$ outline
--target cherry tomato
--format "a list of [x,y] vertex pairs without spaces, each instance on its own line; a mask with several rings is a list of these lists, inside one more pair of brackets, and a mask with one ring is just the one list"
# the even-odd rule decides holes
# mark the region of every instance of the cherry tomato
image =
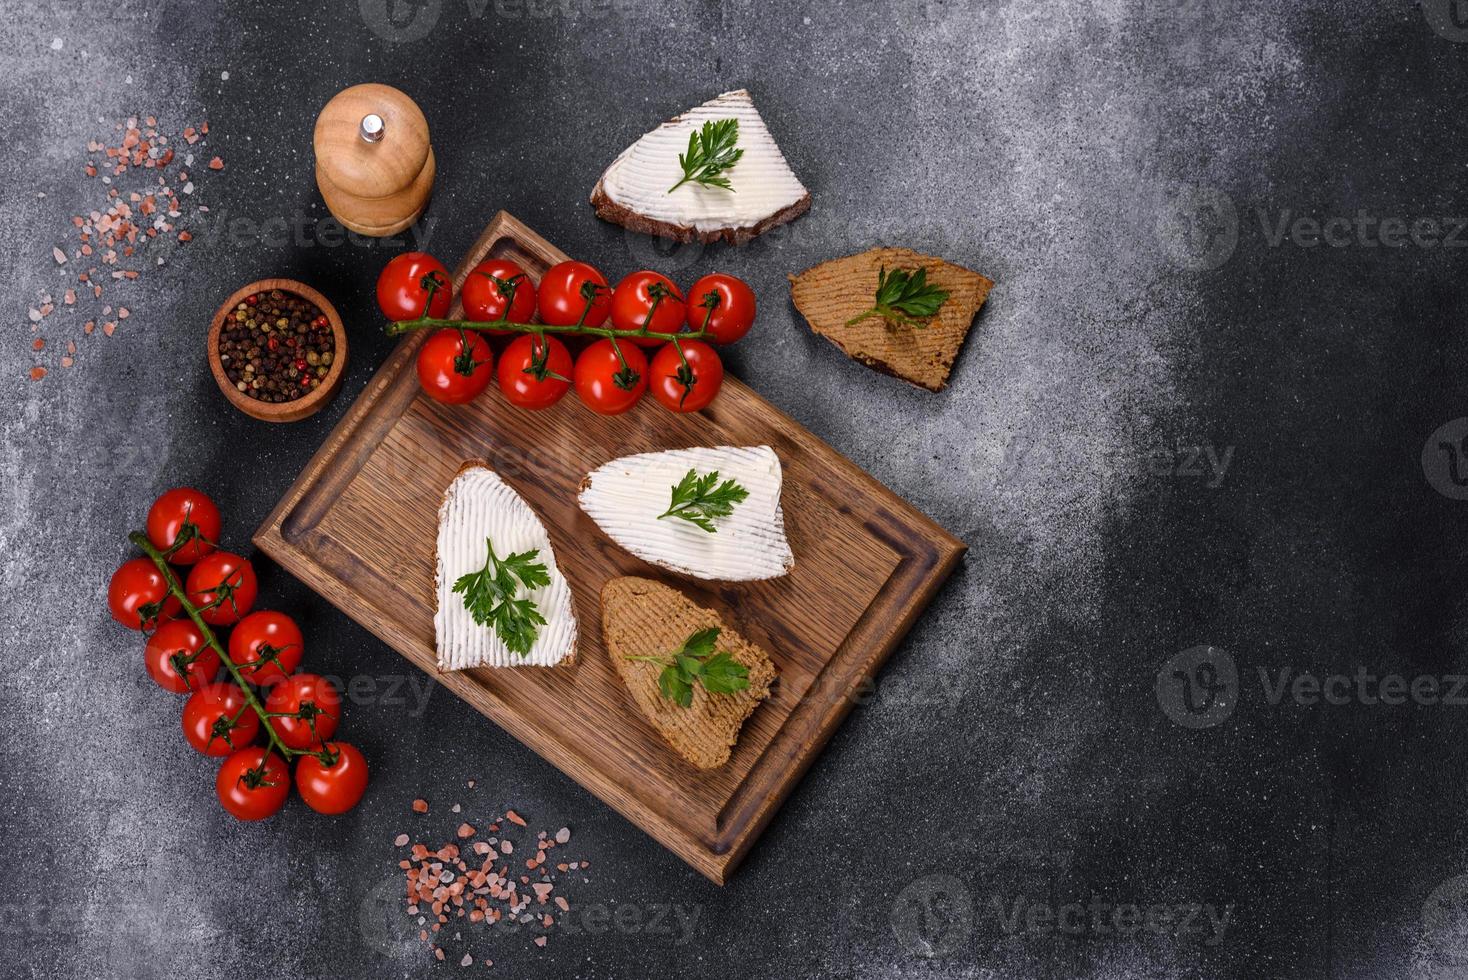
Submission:
[[[216,550],[195,564],[189,574],[186,583],[186,591],[191,602],[200,608],[200,616],[211,625],[231,625],[249,612],[257,596],[257,580],[251,563],[238,555]],[[215,602],[217,598],[221,598],[220,605],[203,609]]]
[[368,781],[368,768],[365,758],[355,747],[343,742],[331,742],[324,751],[332,758],[329,765],[315,755],[302,756],[297,763],[296,770],[297,787],[304,801],[313,809],[322,814],[334,815],[348,811],[359,802],[366,789]]
[[[713,343],[722,344],[733,343],[747,334],[755,319],[756,304],[754,293],[746,283],[731,275],[716,273],[703,276],[689,289],[686,319],[689,329],[695,331],[703,330],[705,321]],[[718,299],[711,316],[709,312],[710,293]]]
[[231,632],[227,651],[230,659],[240,670],[246,681],[259,686],[268,687],[286,679],[299,665],[303,656],[303,635],[297,624],[286,614],[269,610],[260,610],[245,616]]
[[709,406],[721,388],[724,372],[720,358],[713,347],[698,340],[680,341],[683,353],[683,359],[674,344],[668,343],[655,355],[650,369],[649,388],[657,401],[674,412],[695,412]]
[[[667,277],[648,269],[628,274],[617,286],[613,296],[611,314],[613,328],[620,330],[641,330],[654,306],[654,291],[658,286],[666,293],[656,305],[647,329],[653,332],[672,333],[680,330],[685,318],[685,307],[682,295]],[[634,340],[640,346],[655,347],[664,341],[648,338]]]
[[147,515],[146,528],[151,544],[166,554],[178,540],[180,533],[187,527],[187,537],[183,546],[168,558],[173,564],[191,565],[215,549],[221,533],[221,517],[217,506],[208,496],[193,488],[181,487],[167,491],[155,500]]
[[595,297],[583,325],[597,328],[604,324],[612,306],[612,293],[604,276],[590,264],[574,261],[565,261],[551,267],[541,278],[538,291],[538,308],[540,319],[544,324],[565,326],[577,324],[587,307],[587,299],[583,291],[589,283]]
[[289,769],[277,754],[262,747],[253,746],[241,749],[229,755],[216,774],[216,792],[225,810],[240,820],[255,821],[269,817],[280,810],[288,795],[290,783]]
[[[428,316],[435,318],[447,317],[452,301],[451,282],[444,266],[433,257],[423,252],[408,252],[393,258],[384,268],[379,276],[376,287],[377,300],[381,311],[391,322],[416,319],[424,315],[425,304],[428,304]],[[439,284],[428,303],[429,289],[425,283],[430,280]]]
[[[465,319],[478,322],[505,319],[517,323],[529,323],[536,312],[536,287],[518,264],[503,259],[489,259],[476,266],[468,275],[461,288],[460,294]],[[513,299],[508,305],[509,311],[507,316],[505,293],[495,279],[511,283]],[[493,329],[492,335],[508,335],[514,331]]]
[[241,688],[231,682],[215,682],[203,686],[189,697],[183,709],[181,723],[185,737],[195,749],[206,756],[221,757],[248,746],[260,731],[260,720],[256,712],[248,707],[245,695]]
[[178,599],[168,593],[167,579],[151,559],[139,557],[124,562],[111,577],[108,589],[108,603],[112,616],[122,625],[135,630],[151,629],[175,617],[183,608]]
[[280,712],[299,716],[272,718],[270,723],[284,744],[293,749],[308,749],[329,738],[335,732],[341,716],[341,698],[335,687],[319,675],[304,673],[294,675],[271,688],[266,699],[266,710],[272,713]]
[[149,638],[145,647],[145,666],[152,679],[164,690],[181,694],[196,691],[214,680],[221,665],[219,655],[204,643],[204,636],[191,619],[179,619],[162,624]]
[[422,389],[432,398],[445,404],[461,404],[471,401],[485,389],[493,376],[493,354],[488,342],[476,332],[465,331],[469,344],[467,357],[460,331],[452,329],[443,329],[435,332],[420,348],[417,360],[417,371]]
[[[535,335],[527,334],[519,337],[509,344],[501,355],[497,368],[499,385],[507,400],[518,407],[536,410],[547,408],[559,401],[571,387],[570,379],[573,373],[572,358],[565,345],[553,336],[539,340]],[[532,371],[533,364],[542,357],[544,377],[539,378]]]
[[[635,405],[647,388],[648,363],[645,354],[636,346],[623,342],[618,345],[634,378],[629,380],[611,340],[604,337],[587,347],[576,360],[573,374],[574,386],[583,403],[596,412],[607,415],[621,414]],[[618,383],[619,378],[629,383],[630,388]]]

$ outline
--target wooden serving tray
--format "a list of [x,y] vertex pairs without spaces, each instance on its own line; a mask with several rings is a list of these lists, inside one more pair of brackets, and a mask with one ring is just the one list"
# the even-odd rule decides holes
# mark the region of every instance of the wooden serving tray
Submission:
[[[621,417],[595,416],[570,394],[552,409],[534,413],[511,407],[494,387],[469,405],[444,406],[421,394],[414,367],[422,332],[403,340],[253,537],[259,548],[372,632],[712,880],[722,885],[966,549],[962,543],[731,376],[710,408],[699,414],[673,415],[649,398]],[[547,525],[556,560],[573,589],[581,636],[576,663],[569,667],[437,672],[434,629],[437,514],[442,494],[464,460],[483,459],[531,504]],[[613,544],[577,506],[577,488],[586,473],[611,459],[640,451],[725,445],[772,445],[784,466],[784,521],[797,564],[787,576],[758,583],[711,583],[682,578],[640,561]],[[626,573],[658,578],[720,613],[735,629],[770,652],[780,672],[773,694],[749,719],[730,761],[718,771],[701,772],[677,756],[641,716],[608,660],[600,629],[599,591],[608,579]],[[472,267],[490,256],[511,258],[535,279],[565,255],[503,211],[493,219],[454,274],[456,290]]]

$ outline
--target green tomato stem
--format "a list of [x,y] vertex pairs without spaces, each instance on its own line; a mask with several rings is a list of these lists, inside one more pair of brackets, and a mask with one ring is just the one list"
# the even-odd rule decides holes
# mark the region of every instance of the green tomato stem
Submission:
[[266,711],[243,676],[200,613],[200,608],[192,603],[164,556],[141,531],[129,534],[129,540],[143,551],[152,560],[166,580],[170,594],[179,600],[183,609],[201,632],[206,646],[214,650],[245,696],[247,705],[255,711],[269,740],[269,747],[279,752],[287,764],[293,756],[311,754],[308,750],[296,750],[288,747],[282,742],[269,722],[271,714]]

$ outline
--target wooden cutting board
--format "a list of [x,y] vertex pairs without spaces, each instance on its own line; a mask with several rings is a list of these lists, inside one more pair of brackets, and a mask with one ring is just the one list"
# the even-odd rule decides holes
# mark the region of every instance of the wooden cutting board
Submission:
[[[709,410],[675,416],[648,398],[624,416],[603,417],[586,410],[571,393],[550,411],[528,412],[510,406],[494,387],[469,405],[446,407],[420,394],[414,361],[425,332],[405,337],[253,537],[259,548],[376,635],[711,879],[722,885],[961,556],[966,546],[731,376]],[[483,459],[532,505],[547,525],[557,563],[573,588],[581,641],[574,667],[437,672],[434,628],[437,513],[442,494],[464,460]],[[676,576],[636,559],[612,543],[576,505],[577,488],[586,473],[611,459],[636,452],[722,445],[772,445],[784,467],[783,507],[796,567],[785,577],[758,583],[710,583]],[[607,658],[600,630],[599,591],[607,579],[628,573],[660,579],[721,614],[734,628],[770,652],[781,674],[772,695],[750,718],[727,766],[702,773],[678,757],[640,715]],[[455,291],[473,266],[490,256],[514,259],[535,279],[567,256],[503,211],[494,218],[454,274]]]

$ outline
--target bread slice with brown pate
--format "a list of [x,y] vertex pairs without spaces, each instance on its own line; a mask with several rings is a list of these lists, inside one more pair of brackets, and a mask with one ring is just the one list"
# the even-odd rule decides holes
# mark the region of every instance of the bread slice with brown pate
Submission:
[[[761,701],[768,697],[777,673],[769,655],[723,623],[716,612],[699,606],[676,590],[644,577],[619,577],[608,581],[601,591],[603,629],[607,653],[641,713],[678,754],[700,769],[718,768],[727,762],[744,723]],[[720,628],[713,650],[727,654],[748,671],[748,688],[730,693],[711,694],[696,682],[688,708],[664,696],[658,680],[662,665],[634,657],[665,657],[681,649],[692,634],[713,627]]]
[[[935,392],[946,386],[953,364],[977,313],[994,283],[987,277],[950,262],[903,248],[876,248],[863,253],[822,263],[790,278],[792,301],[814,331],[826,338],[851,357],[879,371]],[[890,322],[877,315],[850,322],[873,307],[880,273],[900,269],[914,272],[920,268],[926,271],[927,282],[949,293],[935,315],[922,326]]]

